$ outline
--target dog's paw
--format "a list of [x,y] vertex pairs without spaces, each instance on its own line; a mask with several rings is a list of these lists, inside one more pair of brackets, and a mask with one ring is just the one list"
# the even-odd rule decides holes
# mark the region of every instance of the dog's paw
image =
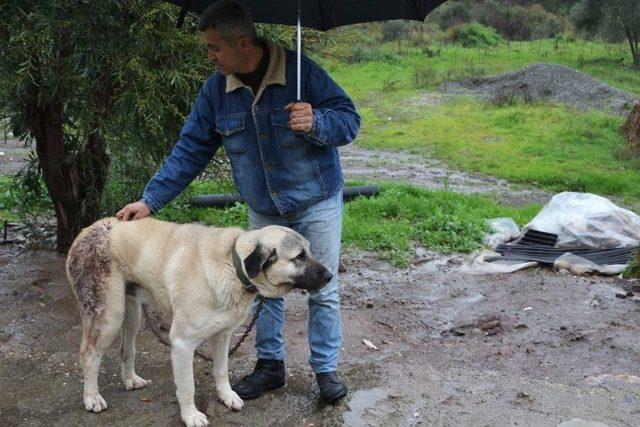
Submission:
[[127,378],[123,378],[123,382],[126,389],[127,390],[132,390],[139,389],[151,384],[151,380],[146,380],[136,375]]
[[228,408],[236,410],[241,410],[244,404],[243,400],[239,397],[235,391],[231,390],[227,392],[219,394],[219,398]]
[[207,417],[205,414],[196,410],[186,414],[182,415],[182,420],[187,427],[197,427],[209,425]]
[[107,402],[103,399],[101,395],[96,393],[95,395],[84,396],[84,403],[86,411],[96,412],[100,412],[107,409]]

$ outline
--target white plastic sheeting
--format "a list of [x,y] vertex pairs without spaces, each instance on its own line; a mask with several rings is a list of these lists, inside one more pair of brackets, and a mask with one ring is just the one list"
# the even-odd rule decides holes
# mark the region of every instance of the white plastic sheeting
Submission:
[[533,220],[523,227],[521,234],[523,235],[530,229],[555,234],[559,237],[555,247],[578,247],[582,246],[597,249],[610,249],[624,247],[634,247],[640,245],[640,216],[630,211],[619,207],[606,198],[588,193],[564,192],[554,196]]
[[[519,231],[513,221],[505,217],[487,221],[493,233],[485,236],[484,241],[489,248],[495,248],[498,244],[508,242],[523,236],[529,229],[558,235],[555,247],[566,248],[584,247],[598,249],[630,248],[640,246],[640,216],[628,210],[619,207],[606,198],[588,193],[564,192],[552,197],[551,201],[544,207],[536,217]],[[469,262],[461,267],[462,272],[473,274],[508,273],[539,264],[535,262],[498,261],[486,262],[486,258],[494,258],[500,254],[485,249],[474,254]],[[577,255],[568,252],[556,260],[554,267],[567,270],[576,275],[595,273],[614,275],[623,271],[627,265],[598,265]]]

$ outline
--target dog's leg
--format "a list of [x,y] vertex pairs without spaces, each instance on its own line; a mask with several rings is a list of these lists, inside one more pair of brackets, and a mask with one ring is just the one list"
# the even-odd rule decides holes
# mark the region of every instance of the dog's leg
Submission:
[[120,330],[124,314],[124,306],[123,295],[118,295],[118,289],[114,295],[107,296],[111,301],[105,305],[105,310],[99,315],[83,315],[83,337],[80,352],[80,363],[83,373],[84,383],[83,398],[86,411],[99,412],[107,408],[106,402],[99,393],[98,382],[99,369],[102,357]]
[[127,390],[131,390],[143,388],[150,382],[136,375],[134,366],[135,360],[135,339],[140,326],[141,314],[141,301],[135,296],[136,289],[132,286],[136,286],[127,284],[126,293],[125,312],[122,330],[123,334],[121,348],[121,377],[124,385]]
[[236,410],[241,410],[244,404],[241,398],[231,388],[228,375],[228,356],[229,346],[232,330],[227,329],[219,332],[211,338],[211,342],[213,363],[213,373],[219,398],[227,407]]
[[208,425],[207,416],[203,413],[198,411],[195,405],[194,398],[195,388],[194,383],[193,364],[194,352],[199,343],[195,340],[186,339],[176,331],[175,322],[172,326],[170,334],[172,347],[171,348],[171,357],[177,396],[180,408],[181,418],[187,427],[202,426]]

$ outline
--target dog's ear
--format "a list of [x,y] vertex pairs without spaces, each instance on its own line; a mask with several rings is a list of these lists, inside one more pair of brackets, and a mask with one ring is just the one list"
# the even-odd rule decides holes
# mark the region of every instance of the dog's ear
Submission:
[[244,259],[244,266],[249,278],[255,278],[262,270],[275,261],[276,257],[275,247],[270,250],[261,244],[258,243],[252,253],[248,257]]

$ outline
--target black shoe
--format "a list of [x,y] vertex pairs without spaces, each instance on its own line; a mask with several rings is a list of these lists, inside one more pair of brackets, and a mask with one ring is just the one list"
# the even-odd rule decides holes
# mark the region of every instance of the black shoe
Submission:
[[283,387],[285,384],[285,370],[284,361],[274,360],[258,359],[257,363],[252,373],[246,376],[239,382],[231,387],[238,395],[242,399],[246,400],[256,398],[266,391]]
[[346,386],[339,378],[336,372],[332,371],[333,372],[327,372],[315,374],[320,391],[321,398],[328,403],[333,403],[346,395],[348,390]]

